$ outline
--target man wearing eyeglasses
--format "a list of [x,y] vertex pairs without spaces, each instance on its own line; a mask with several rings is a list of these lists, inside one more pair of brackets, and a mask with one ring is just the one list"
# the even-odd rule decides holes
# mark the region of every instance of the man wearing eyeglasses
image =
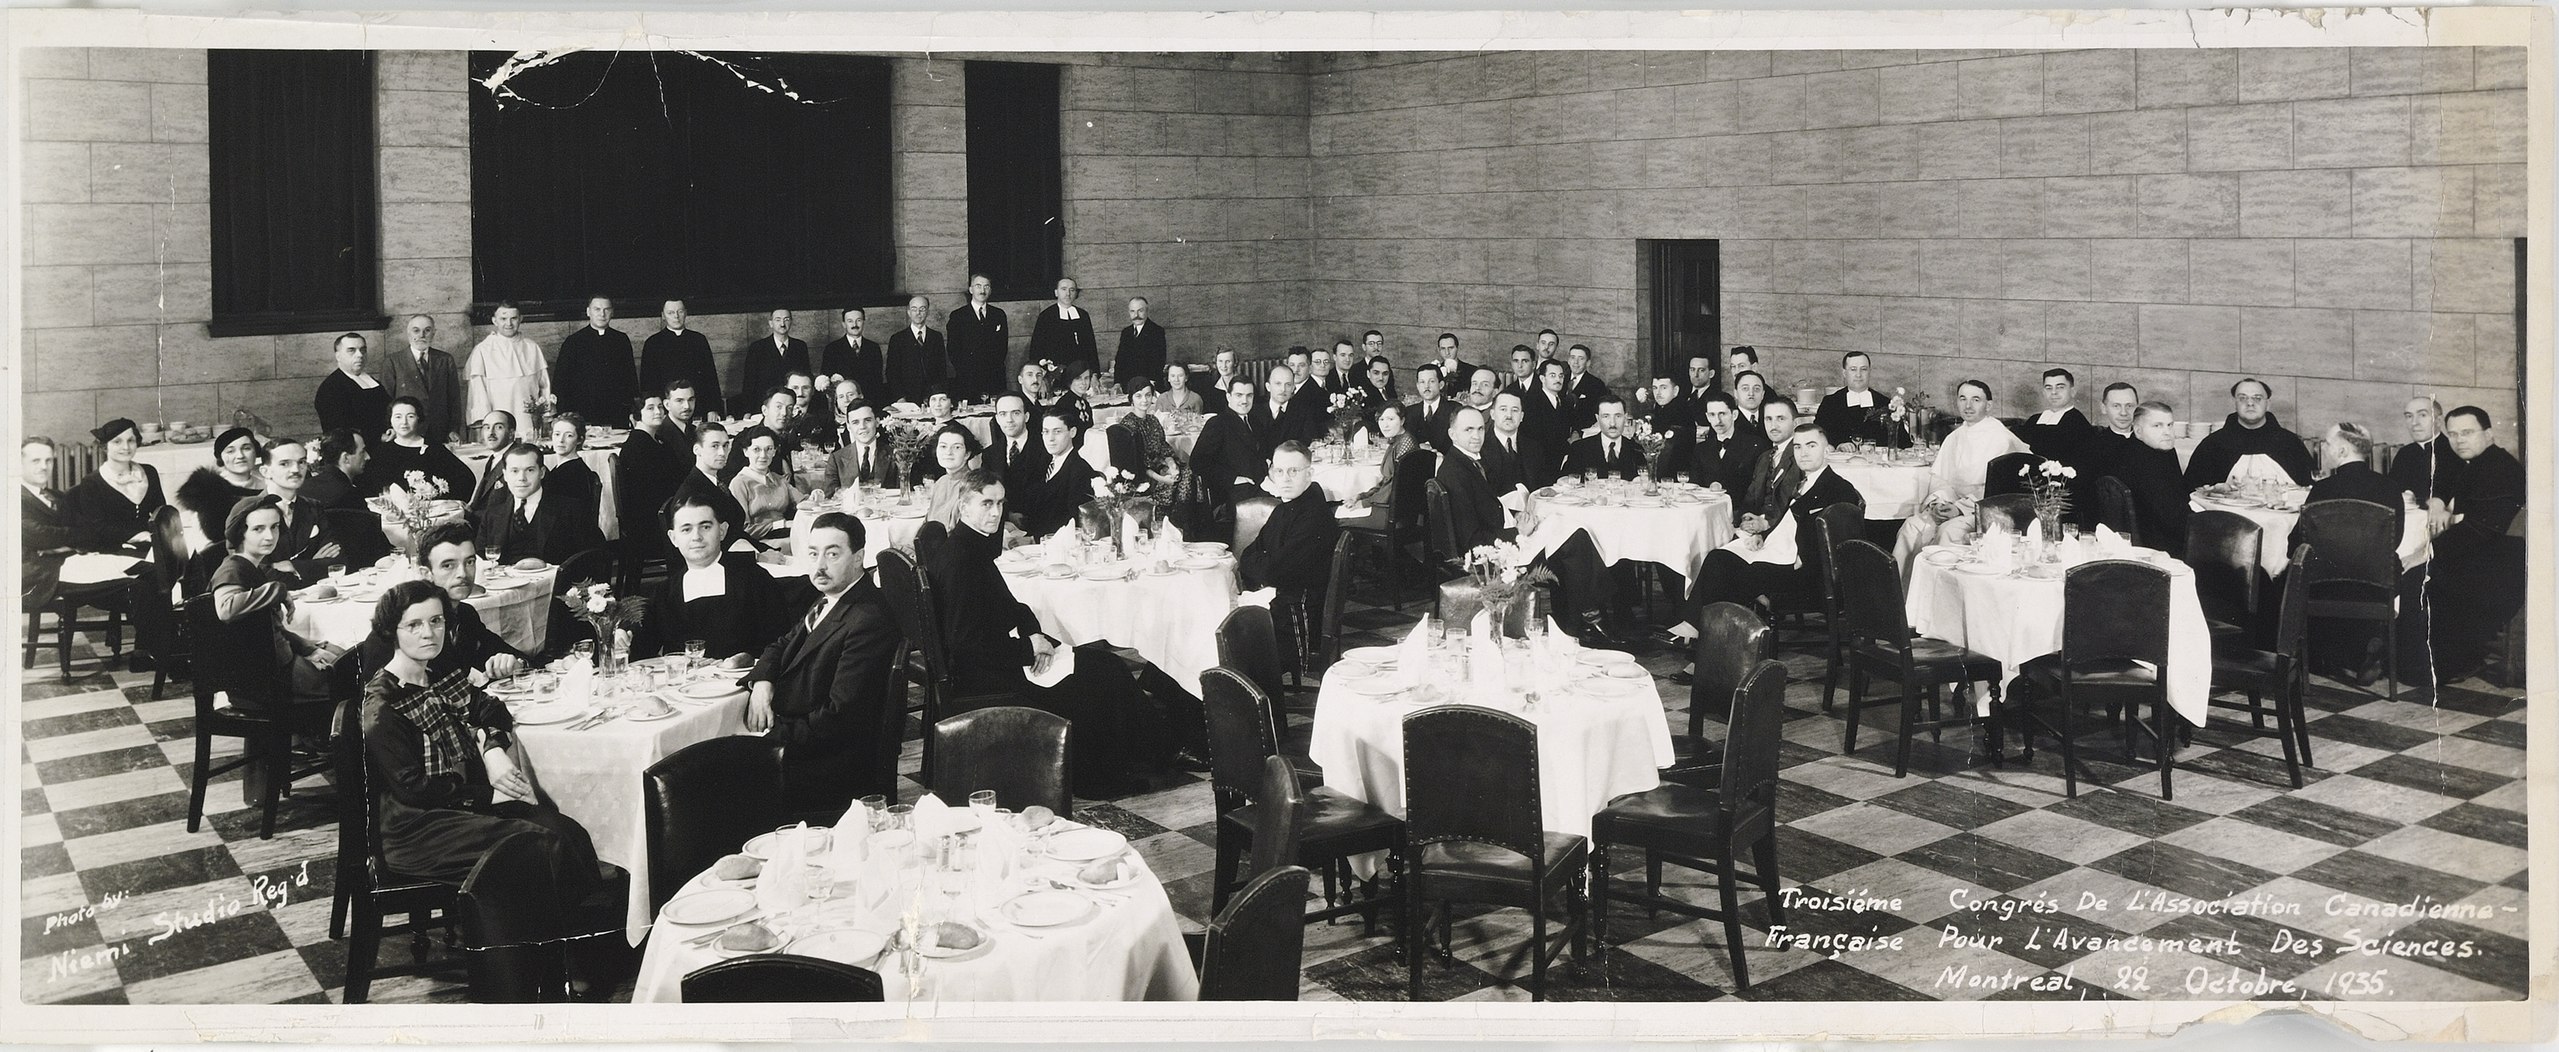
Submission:
[[2269,479],[2295,486],[2308,486],[2316,467],[2308,446],[2296,434],[2283,427],[2270,409],[2271,386],[2251,376],[2238,381],[2230,388],[2235,408],[2222,427],[2200,441],[2187,464],[2183,480],[2189,489],[2226,482]]

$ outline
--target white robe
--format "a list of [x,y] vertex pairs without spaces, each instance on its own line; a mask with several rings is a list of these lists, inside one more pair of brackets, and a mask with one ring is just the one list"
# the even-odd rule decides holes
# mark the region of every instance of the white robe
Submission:
[[513,414],[519,433],[530,425],[532,404],[550,391],[549,370],[540,345],[530,339],[492,333],[475,346],[463,368],[468,395],[466,404],[471,423],[482,421],[492,411],[503,410]]
[[[1938,501],[1979,500],[1985,492],[1990,461],[2005,454],[2031,451],[2001,420],[1986,416],[1951,431],[1941,446],[1930,472],[1930,496]],[[1958,515],[1941,522],[1931,522],[1925,514],[1915,514],[1906,520],[1897,537],[1894,554],[1906,578],[1918,551],[1933,544],[1957,544],[1968,540],[1975,526],[1971,516]]]

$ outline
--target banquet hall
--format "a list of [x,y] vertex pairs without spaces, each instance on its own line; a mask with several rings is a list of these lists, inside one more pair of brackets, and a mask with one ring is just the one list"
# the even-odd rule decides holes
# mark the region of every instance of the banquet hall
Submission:
[[[2526,501],[2528,332],[2525,48],[2427,47],[960,54],[25,48],[22,89],[21,989],[27,1004],[1186,1000],[1425,1001],[2517,1000],[2526,996],[2525,639]],[[513,824],[459,847],[404,825],[424,812]]]

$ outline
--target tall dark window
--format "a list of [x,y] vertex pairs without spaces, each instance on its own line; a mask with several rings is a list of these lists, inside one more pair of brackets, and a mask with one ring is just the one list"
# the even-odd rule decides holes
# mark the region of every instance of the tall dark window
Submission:
[[965,66],[969,265],[973,272],[985,273],[997,288],[1020,295],[1048,289],[1063,272],[1063,226],[1058,65],[972,61]]
[[485,85],[510,57],[505,51],[473,53],[471,121],[475,309],[512,298],[536,318],[576,318],[592,294],[632,301],[653,314],[661,297],[681,297],[694,313],[885,303],[892,293],[889,63],[881,58],[817,54],[778,55],[626,51],[570,54],[557,61],[511,71],[495,90]]
[[216,336],[379,328],[384,320],[379,306],[374,56],[360,51],[213,50],[209,53],[207,102],[213,315],[209,329]]

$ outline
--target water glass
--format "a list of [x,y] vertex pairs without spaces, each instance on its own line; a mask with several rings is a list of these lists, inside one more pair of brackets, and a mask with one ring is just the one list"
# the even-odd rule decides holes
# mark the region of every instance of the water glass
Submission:
[[1674,477],[1676,482],[1682,485],[1690,484],[1691,480],[1691,474],[1686,471],[1680,471],[1675,473]]
[[997,799],[995,791],[990,789],[980,789],[969,794],[968,803],[970,809],[980,820],[982,824],[988,821],[996,810]]
[[886,807],[887,825],[883,828],[912,832],[914,828],[914,806],[906,804],[891,804]]
[[887,798],[883,793],[860,797],[860,803],[864,806],[870,831],[876,832],[886,827],[888,816],[886,810],[888,806]]
[[684,642],[683,651],[688,669],[702,666],[706,660],[707,642],[701,639],[689,639]]

